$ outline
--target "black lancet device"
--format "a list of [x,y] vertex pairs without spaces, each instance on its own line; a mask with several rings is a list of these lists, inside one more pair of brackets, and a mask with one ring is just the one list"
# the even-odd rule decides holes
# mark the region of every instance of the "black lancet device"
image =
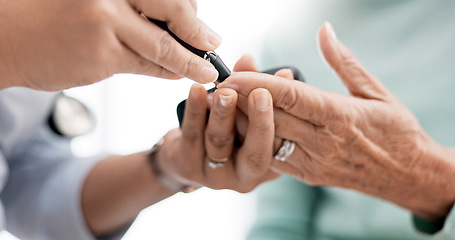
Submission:
[[154,23],[162,29],[166,31],[178,42],[184,47],[191,51],[193,53],[210,62],[215,68],[218,71],[219,75],[216,81],[220,82],[220,83],[224,81],[226,78],[230,76],[231,72],[226,66],[222,60],[215,52],[211,51],[204,51],[196,48],[190,45],[179,38],[172,32],[170,30],[165,22],[148,18],[150,21]]
[[[211,51],[204,51],[196,48],[190,45],[179,38],[172,32],[170,30],[165,22],[148,18],[148,20],[152,22],[158,26],[162,29],[166,31],[178,42],[193,53],[210,62],[215,68],[218,71],[219,75],[216,81],[220,83],[230,76],[231,72],[221,59],[215,52]],[[304,81],[303,77],[299,70],[293,67],[279,67],[262,72],[264,73],[271,74],[275,74],[279,70],[285,68],[289,69],[292,71],[295,80]],[[186,99],[178,104],[177,109],[177,113],[180,126],[182,125],[185,109]],[[208,90],[209,94],[215,91],[216,87]],[[208,120],[208,113],[207,118]]]

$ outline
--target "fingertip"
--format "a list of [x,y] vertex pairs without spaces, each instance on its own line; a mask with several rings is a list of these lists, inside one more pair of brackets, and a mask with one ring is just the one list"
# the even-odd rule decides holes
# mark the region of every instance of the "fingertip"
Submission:
[[225,88],[226,89],[221,89],[217,90],[214,94],[214,109],[220,116],[225,117],[235,112],[237,101],[238,95],[237,97],[237,92],[231,89]]
[[201,70],[201,78],[199,82],[197,78],[196,80],[197,82],[205,84],[215,82],[218,78],[219,74],[217,70],[211,65],[209,66],[203,66]]
[[198,99],[206,97],[206,91],[204,87],[201,84],[195,83],[191,86],[190,91],[190,93],[188,98],[191,99]]
[[257,72],[258,70],[254,60],[253,56],[249,54],[244,54],[236,63],[234,67],[234,71],[240,72],[241,71],[252,71]]
[[326,64],[330,68],[337,69],[339,65],[341,59],[338,50],[339,41],[338,40],[331,24],[326,21],[324,25],[319,28],[318,33],[318,47],[321,58]]
[[270,92],[267,90],[263,88],[260,88],[253,90],[251,93],[253,100],[252,102],[256,110],[261,112],[265,112],[271,109],[272,104]]
[[214,93],[216,94],[229,95],[233,95],[237,96],[237,92],[234,89],[230,88],[222,88],[220,89],[216,89],[218,90]]
[[294,78],[294,76],[291,70],[286,68],[285,69],[281,69],[275,73],[276,76],[284,78],[293,80]]
[[214,49],[218,48],[221,44],[222,43],[222,39],[221,36],[211,29],[212,28],[207,27],[208,29],[208,42],[212,45],[213,49]]

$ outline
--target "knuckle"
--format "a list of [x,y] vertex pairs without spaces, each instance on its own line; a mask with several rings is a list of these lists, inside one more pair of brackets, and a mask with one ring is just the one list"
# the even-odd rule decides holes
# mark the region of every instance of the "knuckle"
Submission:
[[174,4],[173,11],[177,16],[181,16],[183,13],[184,15],[187,10],[187,4],[188,0],[177,0],[173,2],[175,3]]
[[220,136],[219,134],[213,133],[208,133],[207,136],[209,142],[216,148],[222,148],[226,146],[229,146],[233,144],[234,138],[233,136]]
[[197,39],[201,33],[201,26],[199,22],[200,21],[197,21],[195,27],[194,25],[193,31],[190,31],[189,36],[188,34],[187,39],[191,41]]
[[156,55],[153,57],[155,61],[159,63],[164,61],[169,58],[169,57],[173,50],[175,41],[168,33],[163,31],[159,37],[158,46],[157,45]]
[[219,119],[220,120],[224,120],[229,118],[229,117],[232,113],[233,112],[231,108],[225,107],[223,107],[215,106],[213,109]]
[[276,100],[280,103],[280,107],[285,110],[291,110],[296,106],[297,102],[297,93],[296,88],[292,87],[294,86],[290,86],[282,89],[283,93],[279,95],[280,97]]
[[[185,121],[197,121],[201,119],[205,119],[206,115],[206,113],[204,112],[197,111],[197,108],[196,110],[193,102],[191,105],[190,100],[194,100],[192,99],[188,99],[188,101],[186,105],[185,114],[184,113],[185,117],[184,119],[188,119]],[[204,110],[205,112],[205,109]]]
[[257,154],[251,154],[246,157],[246,163],[248,167],[249,168],[256,172],[257,171],[261,171],[268,169],[267,163],[268,157],[267,158],[264,154],[260,154],[256,153]]
[[137,69],[137,73],[141,74],[142,73],[148,73],[152,71],[153,69],[153,65],[147,60],[141,57],[138,57],[136,63],[137,63],[135,68]]
[[199,131],[193,128],[189,128],[191,129],[186,129],[182,131],[182,138],[183,138],[188,141],[193,143],[194,142],[201,140],[202,136],[202,133]]
[[251,123],[251,124],[257,132],[264,133],[265,133],[272,129],[273,127],[273,123],[265,121],[255,121]]
[[197,64],[194,58],[192,57],[188,58],[188,59],[185,64],[179,65],[182,67],[179,70],[182,75],[186,76],[190,74],[195,68],[196,70],[195,65]]

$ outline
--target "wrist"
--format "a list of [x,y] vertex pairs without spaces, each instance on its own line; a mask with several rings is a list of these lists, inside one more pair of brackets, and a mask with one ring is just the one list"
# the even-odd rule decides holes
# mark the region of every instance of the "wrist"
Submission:
[[420,167],[417,168],[417,173],[420,173],[419,180],[416,184],[418,188],[420,197],[417,198],[424,200],[412,210],[415,215],[424,220],[432,222],[440,222],[444,220],[452,208],[455,201],[455,185],[453,181],[455,174],[455,152],[445,147],[438,144],[428,137],[427,144],[421,146],[420,152],[421,156],[418,160]]
[[161,147],[163,143],[163,139],[162,139],[153,146],[148,155],[148,162],[152,172],[155,178],[159,181],[162,186],[171,191],[175,193],[179,192],[183,192],[187,193],[195,190],[194,188],[172,177],[163,170],[162,162],[165,154],[162,154]]

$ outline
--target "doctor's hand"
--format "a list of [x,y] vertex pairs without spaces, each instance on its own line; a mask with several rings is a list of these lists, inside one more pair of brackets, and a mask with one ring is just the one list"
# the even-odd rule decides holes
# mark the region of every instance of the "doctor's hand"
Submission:
[[352,189],[390,201],[410,210],[416,215],[431,221],[437,221],[445,218],[455,201],[455,188],[453,184],[455,173],[455,152],[438,144],[424,132],[414,115],[375,78],[369,74],[347,48],[338,41],[330,25],[327,24],[319,30],[319,41],[322,52],[329,65],[337,74],[350,92],[350,96],[322,91],[302,82],[294,81],[285,78],[252,72],[236,73],[219,85],[219,89],[230,88],[235,89],[240,95],[247,96],[256,88],[264,88],[269,90],[273,98],[276,136],[296,142],[295,152],[284,162],[273,160],[272,168],[275,172],[291,175],[311,185],[335,186]]
[[[264,89],[258,89],[251,92],[248,97],[249,125],[241,139],[241,143],[236,142],[236,132],[235,128],[237,93],[231,89],[222,89],[215,92],[212,97],[208,99],[206,90],[200,85],[195,84],[192,88],[186,104],[184,120],[181,129],[175,129],[165,135],[163,144],[157,154],[158,164],[163,173],[173,181],[182,185],[198,187],[205,186],[215,189],[231,189],[241,192],[248,192],[264,181],[272,179],[279,176],[270,170],[272,160],[269,156],[273,153],[274,129],[272,100],[270,93]],[[211,110],[208,122],[206,116],[208,106]],[[215,162],[225,162],[219,165]]]
[[187,77],[203,84],[216,80],[218,74],[210,63],[193,54],[178,43],[166,32],[145,19],[144,15],[167,23],[172,32],[194,47],[205,50],[214,50],[220,43],[220,37],[196,17],[196,0],[81,0],[38,0],[10,1],[0,0],[0,15],[2,19],[0,23],[0,89],[15,86],[23,86],[41,90],[55,91],[96,82],[117,73],[135,73],[171,79]]

